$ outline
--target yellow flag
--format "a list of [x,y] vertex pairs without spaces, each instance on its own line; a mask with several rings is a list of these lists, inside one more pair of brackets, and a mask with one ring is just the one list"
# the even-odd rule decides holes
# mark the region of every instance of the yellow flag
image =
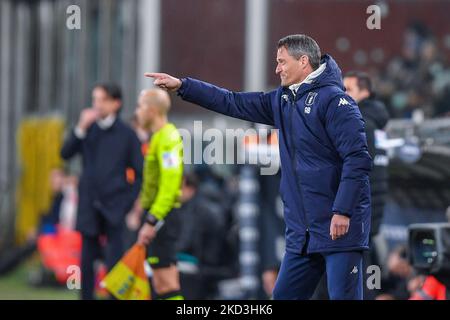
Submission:
[[144,269],[144,263],[146,255],[145,246],[136,244],[127,251],[123,257],[104,278],[101,285],[119,300],[151,300],[150,285]]

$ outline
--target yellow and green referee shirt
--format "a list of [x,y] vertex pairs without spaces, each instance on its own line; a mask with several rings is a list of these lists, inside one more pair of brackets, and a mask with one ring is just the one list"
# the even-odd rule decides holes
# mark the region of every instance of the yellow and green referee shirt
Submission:
[[181,194],[181,188],[183,172],[183,143],[180,135],[175,126],[171,123],[167,123],[166,125],[152,135],[152,136],[144,164],[143,180],[141,194],[141,201],[142,207],[159,220],[163,220],[174,207],[180,207],[179,198]]

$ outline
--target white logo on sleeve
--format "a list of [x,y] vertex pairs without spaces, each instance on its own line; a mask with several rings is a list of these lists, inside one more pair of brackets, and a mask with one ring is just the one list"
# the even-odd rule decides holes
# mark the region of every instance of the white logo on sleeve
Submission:
[[168,151],[163,153],[163,168],[174,168],[178,166],[178,158],[176,152],[172,152]]
[[349,273],[353,274],[357,274],[358,273],[358,269],[357,266],[354,266],[351,272]]
[[350,103],[344,98],[340,98],[338,106],[345,105],[350,105]]

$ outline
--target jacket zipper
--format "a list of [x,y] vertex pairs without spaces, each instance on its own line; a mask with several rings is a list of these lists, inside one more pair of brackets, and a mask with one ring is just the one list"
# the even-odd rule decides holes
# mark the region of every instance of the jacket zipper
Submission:
[[296,164],[297,154],[293,139],[292,129],[293,125],[293,111],[295,107],[295,100],[292,100],[291,94],[290,96],[289,94],[290,100],[289,98],[290,110],[290,126],[289,130],[290,140],[293,151],[293,156],[291,156],[291,164],[293,168],[296,179],[297,186],[299,190],[301,198],[301,203],[303,210],[304,218],[306,225],[306,232],[309,232],[309,224],[304,204],[303,198],[303,194],[300,182],[300,178],[298,174],[297,175]]

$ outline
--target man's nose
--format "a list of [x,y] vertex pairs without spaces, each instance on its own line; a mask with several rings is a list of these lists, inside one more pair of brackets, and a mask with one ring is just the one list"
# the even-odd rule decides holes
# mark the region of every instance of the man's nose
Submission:
[[279,74],[281,72],[281,68],[278,66],[277,65],[275,72],[277,74]]

